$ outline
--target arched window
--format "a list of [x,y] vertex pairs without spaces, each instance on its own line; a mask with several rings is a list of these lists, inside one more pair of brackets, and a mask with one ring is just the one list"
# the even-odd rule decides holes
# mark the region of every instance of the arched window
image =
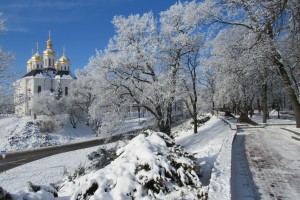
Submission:
[[66,66],[64,67],[65,69],[66,71]]
[[49,57],[49,68],[51,65],[51,59]]
[[39,69],[39,64],[37,64],[37,69]]
[[68,94],[68,87],[65,87],[65,96],[69,95]]
[[38,86],[38,93],[42,92],[41,91],[41,86]]

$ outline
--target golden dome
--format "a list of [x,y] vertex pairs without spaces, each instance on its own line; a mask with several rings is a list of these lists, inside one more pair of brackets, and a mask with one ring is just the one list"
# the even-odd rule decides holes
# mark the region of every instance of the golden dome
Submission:
[[30,58],[27,62],[27,65],[31,65],[32,64],[32,60]]
[[48,48],[42,53],[45,55],[55,55],[55,53],[52,49],[48,49]]
[[64,54],[59,60],[60,63],[69,63],[70,61]]
[[35,54],[34,54],[30,60],[33,62],[39,61],[43,61],[43,57],[40,56],[38,52]]

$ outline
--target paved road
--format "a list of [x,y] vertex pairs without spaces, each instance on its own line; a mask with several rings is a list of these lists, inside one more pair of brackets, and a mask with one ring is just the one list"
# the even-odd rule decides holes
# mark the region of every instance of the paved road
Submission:
[[232,164],[232,199],[279,199],[299,199],[300,183],[300,161],[299,157],[300,147],[300,142],[296,140],[292,139],[293,134],[275,127],[267,127],[260,129],[244,129],[238,133],[233,145]]
[[69,144],[51,147],[34,150],[17,152],[7,153],[4,160],[1,156],[0,159],[0,173],[21,165],[40,159],[46,157],[57,154],[86,148],[101,145],[107,143],[115,142],[121,139],[131,139],[136,136],[133,134],[119,134],[121,135],[117,135],[106,138],[98,139],[87,141]]

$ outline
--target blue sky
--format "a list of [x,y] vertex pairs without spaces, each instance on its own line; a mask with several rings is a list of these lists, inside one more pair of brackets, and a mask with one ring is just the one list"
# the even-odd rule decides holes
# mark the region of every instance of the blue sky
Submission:
[[20,77],[26,73],[26,62],[31,56],[32,50],[36,51],[36,43],[39,42],[39,51],[41,55],[46,46],[46,41],[48,38],[48,31],[51,30],[51,38],[53,43],[53,47],[59,58],[62,54],[64,45],[67,57],[71,60],[71,70],[82,68],[87,64],[89,58],[95,53],[95,49],[103,50],[106,46],[109,40],[114,34],[114,28],[111,22],[114,15],[120,15],[127,16],[131,14],[140,14],[151,11],[157,16],[160,12],[165,10],[178,1],[174,0],[0,0],[0,10],[6,19],[6,26],[8,31],[0,36],[0,44],[5,50],[13,52],[16,56],[15,67],[21,72]]

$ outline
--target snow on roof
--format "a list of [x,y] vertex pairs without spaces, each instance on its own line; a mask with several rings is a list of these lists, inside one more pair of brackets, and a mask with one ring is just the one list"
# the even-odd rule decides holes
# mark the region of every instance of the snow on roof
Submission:
[[42,70],[40,69],[36,69],[31,71],[22,77],[22,78],[27,77],[44,78],[57,78],[62,77],[64,79],[76,79],[76,77],[69,71],[58,71],[54,69],[46,69]]

